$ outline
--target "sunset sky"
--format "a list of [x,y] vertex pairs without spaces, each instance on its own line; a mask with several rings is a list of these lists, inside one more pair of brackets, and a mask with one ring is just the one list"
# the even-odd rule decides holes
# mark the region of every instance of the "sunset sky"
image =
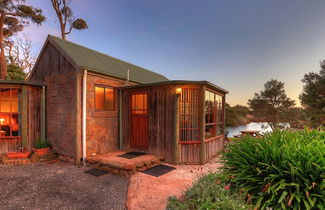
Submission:
[[[272,78],[285,82],[285,88],[288,96],[299,102],[298,97],[302,89],[302,79],[304,74],[313,71],[319,71],[319,61],[325,58],[325,1],[321,0],[308,1],[304,0],[236,0],[209,0],[203,1],[193,0],[73,0],[72,7],[76,17],[84,18],[88,23],[89,29],[82,31],[74,31],[67,39],[112,56],[163,74],[173,80],[208,80],[228,90],[227,102],[233,105],[239,104],[246,105],[248,99],[261,90],[265,82]],[[23,32],[30,36],[34,44],[34,51],[37,55],[48,34],[59,35],[59,25],[49,0],[28,0],[32,5],[42,8],[48,20],[40,26],[31,25]]]

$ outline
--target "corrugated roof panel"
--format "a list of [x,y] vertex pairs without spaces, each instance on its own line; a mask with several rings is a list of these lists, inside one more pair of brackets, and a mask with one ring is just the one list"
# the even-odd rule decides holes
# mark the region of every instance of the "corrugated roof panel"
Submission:
[[96,72],[116,77],[123,79],[127,79],[127,71],[130,70],[130,80],[135,82],[144,83],[150,83],[168,81],[166,77],[162,75],[140,67],[123,61],[102,53],[96,51],[63,39],[50,35],[48,36],[57,43],[71,58],[76,64],[83,68]]

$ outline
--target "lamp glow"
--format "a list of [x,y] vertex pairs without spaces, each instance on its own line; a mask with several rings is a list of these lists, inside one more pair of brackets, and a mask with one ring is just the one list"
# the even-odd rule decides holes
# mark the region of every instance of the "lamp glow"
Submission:
[[180,95],[182,92],[182,88],[176,88],[176,94]]

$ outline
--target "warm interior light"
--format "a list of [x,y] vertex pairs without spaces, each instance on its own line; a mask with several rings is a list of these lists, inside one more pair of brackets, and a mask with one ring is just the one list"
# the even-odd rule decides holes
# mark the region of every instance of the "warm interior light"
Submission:
[[5,120],[6,119],[0,118],[0,124],[3,124]]
[[181,94],[182,92],[182,88],[176,88],[176,94]]

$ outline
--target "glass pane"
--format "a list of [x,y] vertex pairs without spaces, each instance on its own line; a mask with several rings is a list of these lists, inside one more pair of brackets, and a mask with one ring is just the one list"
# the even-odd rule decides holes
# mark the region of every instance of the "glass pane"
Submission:
[[18,101],[16,102],[11,102],[11,108],[12,110],[10,111],[17,113],[18,113]]
[[10,136],[10,114],[8,114],[0,113],[0,136]]
[[10,105],[11,103],[7,101],[0,101],[0,112],[10,112]]
[[217,134],[216,135],[218,136],[223,134],[223,126],[221,125],[217,125],[217,129],[216,127]]
[[10,100],[10,89],[0,89],[0,100]]
[[137,95],[132,95],[132,113],[135,114],[146,114],[147,112],[147,94],[135,94]]
[[103,110],[105,108],[104,101],[105,98],[104,93],[104,88],[99,87],[95,87],[95,109],[98,110]]
[[18,89],[12,89],[12,93],[11,100],[18,100],[18,91],[19,93]]
[[12,114],[11,123],[12,136],[19,136],[19,125],[18,114]]
[[105,110],[114,110],[114,90],[110,88],[105,88]]
[[214,130],[215,126],[216,125],[206,125],[205,128],[205,139],[208,139],[212,137],[216,136],[215,133],[215,128]]

